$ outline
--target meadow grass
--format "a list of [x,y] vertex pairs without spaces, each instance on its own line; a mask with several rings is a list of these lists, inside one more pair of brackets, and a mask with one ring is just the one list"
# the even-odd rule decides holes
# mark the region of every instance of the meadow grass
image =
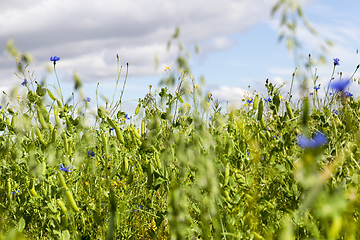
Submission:
[[[358,239],[359,201],[359,113],[360,101],[347,91],[348,82],[356,80],[353,75],[349,81],[330,79],[325,98],[319,98],[320,85],[316,83],[318,76],[311,74],[314,85],[310,94],[299,99],[292,99],[291,88],[288,95],[282,97],[282,88],[266,80],[267,93],[248,94],[240,108],[222,111],[220,103],[209,93],[205,93],[190,73],[185,55],[180,55],[178,59],[179,72],[165,68],[166,76],[162,81],[163,87],[155,90],[149,85],[149,91],[143,99],[139,99],[133,118],[121,110],[122,98],[126,82],[125,78],[120,98],[104,106],[97,106],[95,113],[88,110],[89,98],[84,97],[80,79],[75,75],[75,91],[73,102],[64,102],[59,79],[56,94],[48,86],[34,81],[28,73],[26,57],[17,58],[17,66],[27,92],[24,96],[4,93],[8,101],[0,108],[0,234],[3,239],[203,239]],[[53,55],[54,75],[61,60]],[[95,123],[89,124],[90,115],[95,115]],[[334,59],[334,71],[338,63]],[[75,95],[81,99],[75,103]],[[120,69],[116,87],[120,78]]]

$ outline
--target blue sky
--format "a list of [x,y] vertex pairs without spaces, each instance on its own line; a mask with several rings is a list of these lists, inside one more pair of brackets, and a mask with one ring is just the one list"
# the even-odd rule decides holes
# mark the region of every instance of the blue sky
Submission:
[[[84,84],[84,93],[92,99],[91,105],[96,106],[95,89],[98,82],[100,94],[112,99],[117,74],[116,63],[116,54],[120,55],[120,63],[125,67],[128,61],[130,65],[129,74],[123,100],[137,99],[144,97],[150,84],[156,88],[163,75],[162,69],[169,65],[174,71],[174,63],[177,52],[175,46],[170,52],[166,52],[166,43],[178,25],[181,30],[180,38],[191,51],[197,43],[203,51],[198,55],[194,55],[191,64],[192,73],[197,80],[201,76],[205,76],[206,90],[213,93],[214,98],[239,104],[247,92],[259,91],[265,94],[264,84],[266,79],[278,84],[286,83],[283,89],[285,95],[290,87],[291,75],[295,68],[293,56],[288,52],[284,42],[277,42],[279,18],[270,19],[270,9],[277,0],[225,0],[220,4],[214,0],[183,1],[179,3],[164,0],[150,1],[141,0],[127,1],[105,0],[102,5],[97,1],[14,0],[16,1],[0,2],[0,44],[5,47],[6,41],[11,37],[21,51],[29,51],[37,60],[28,68],[35,71],[36,79],[46,78],[48,83],[56,84],[53,73],[46,73],[45,68],[51,66],[49,57],[55,55],[60,57],[57,68],[64,94],[70,96],[74,85],[71,78],[76,70]],[[301,61],[298,67],[302,68],[307,55],[318,56],[322,39],[328,38],[336,44],[325,55],[328,64],[316,66],[321,84],[325,87],[330,77],[333,65],[332,58],[340,58],[340,66],[335,70],[342,71],[344,76],[350,76],[360,61],[360,55],[355,52],[360,46],[360,18],[357,12],[360,7],[360,2],[356,0],[311,0],[303,2],[304,12],[314,27],[319,33],[319,37],[312,36],[300,23],[297,34],[302,44],[298,57]],[[21,80],[14,76],[15,66],[14,60],[4,51],[0,56],[0,89],[8,91],[14,86],[20,86]],[[125,111],[133,111],[136,100],[123,105]],[[155,55],[160,58],[160,66],[156,72],[154,65]],[[350,90],[355,93],[360,93],[357,84],[353,83]],[[120,88],[125,75],[124,68],[119,84]],[[296,82],[294,96],[300,96]],[[313,89],[309,81],[309,92]]]

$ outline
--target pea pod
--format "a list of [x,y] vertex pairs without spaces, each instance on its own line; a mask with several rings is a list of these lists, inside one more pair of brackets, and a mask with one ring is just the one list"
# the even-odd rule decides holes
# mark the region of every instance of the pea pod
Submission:
[[33,197],[37,197],[37,194],[34,188],[32,188],[30,189],[30,193]]
[[56,99],[57,103],[59,109],[63,109],[63,106],[59,99]]
[[57,128],[55,128],[57,127],[53,128],[52,135],[51,143],[55,143],[56,142],[57,134]]
[[62,135],[64,148],[66,153],[69,153],[69,149],[67,139],[65,132],[63,132]]
[[254,99],[253,108],[254,111],[256,111],[257,107],[258,109],[259,103],[259,95],[257,94]]
[[78,212],[80,211],[76,204],[75,200],[74,200],[72,195],[69,189],[67,189],[66,192],[66,196],[71,208],[72,208],[73,211]]
[[266,128],[266,126],[263,118],[261,118],[260,123],[261,128],[264,129]]
[[39,128],[38,127],[34,127],[37,129],[35,130],[37,137],[38,135],[38,138],[41,144],[43,144],[45,146],[46,145],[44,141],[41,133]]
[[[49,199],[48,195],[43,186],[41,186],[41,191],[44,197],[47,201],[50,201],[50,197]],[[53,211],[52,208],[51,210]]]
[[44,161],[40,164],[42,164],[42,175],[45,175],[46,171],[46,162]]
[[67,189],[67,184],[66,186],[65,180],[60,171],[58,171],[57,174],[58,178],[60,182],[61,187],[64,187],[62,188]]
[[134,134],[136,138],[140,139],[141,138],[138,132],[133,125],[132,127],[131,125],[131,129]]
[[11,125],[14,129],[15,127],[17,122],[18,116],[17,112],[16,114],[14,114],[11,120]]
[[116,133],[118,141],[123,144],[125,144],[122,134],[118,126],[116,125],[115,124],[111,119],[112,118],[108,117],[107,118],[108,123],[112,126]]
[[129,167],[129,164],[128,159],[126,156],[124,159],[124,171],[127,172]]
[[49,128],[47,123],[45,122],[44,117],[40,109],[37,107],[36,110],[37,108],[37,112],[38,120],[43,128],[47,129]]
[[50,98],[51,98],[54,102],[56,99],[52,92],[48,89],[47,90],[48,94]]
[[309,106],[309,102],[307,98],[306,97],[303,101],[303,112],[302,123],[304,126],[307,125],[309,117],[309,111],[310,107]]
[[54,110],[54,115],[56,124],[59,129],[61,126],[60,120],[59,117],[59,109],[55,107]]
[[145,120],[145,118],[143,118],[141,125],[141,136],[144,138],[146,135]]
[[257,118],[259,121],[262,119],[263,111],[263,101],[261,97],[259,104]]
[[60,207],[63,213],[66,214],[67,213],[67,209],[63,201],[59,199],[57,199],[57,203]]
[[7,193],[10,200],[12,194],[11,191],[11,186],[10,177],[7,181]]
[[285,101],[286,109],[290,119],[294,118],[294,116],[289,102],[287,101]]
[[130,174],[129,172],[128,178],[126,182],[127,185],[130,185],[133,181],[133,173],[131,167],[130,169]]

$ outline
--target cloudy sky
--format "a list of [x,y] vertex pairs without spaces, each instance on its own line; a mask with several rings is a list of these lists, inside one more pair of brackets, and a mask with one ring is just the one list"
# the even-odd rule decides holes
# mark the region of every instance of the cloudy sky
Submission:
[[[123,100],[130,100],[144,97],[150,84],[156,87],[164,74],[163,69],[167,66],[174,68],[174,62],[177,55],[177,49],[166,50],[167,43],[178,25],[181,30],[180,39],[189,50],[193,51],[195,44],[200,45],[201,53],[193,56],[190,67],[195,78],[205,77],[206,89],[212,92],[216,99],[240,102],[246,91],[256,90],[265,93],[264,84],[266,79],[276,83],[286,82],[284,93],[290,88],[291,75],[295,67],[293,56],[288,52],[284,42],[278,43],[279,29],[279,15],[274,19],[270,19],[270,9],[278,0],[195,0],[172,1],[166,0],[105,0],[101,1],[87,0],[0,0],[0,46],[4,49],[8,40],[13,39],[15,44],[21,52],[29,51],[35,60],[28,68],[38,80],[46,78],[49,84],[56,84],[54,73],[44,70],[52,66],[49,57],[55,55],[61,58],[56,66],[63,90],[64,95],[70,96],[73,89],[73,75],[75,70],[83,81],[85,94],[95,100],[95,90],[98,82],[100,93],[111,99],[113,94],[117,75],[116,53],[120,55],[120,64],[124,66],[120,80],[120,87],[124,79],[126,63],[129,63],[129,75]],[[360,0],[308,0],[303,2],[304,12],[319,34],[316,38],[300,24],[297,32],[302,44],[297,56],[302,60],[296,63],[303,66],[303,57],[310,53],[314,56],[318,56],[324,39],[330,39],[336,44],[326,52],[327,65],[318,65],[319,82],[325,85],[328,81],[332,71],[332,58],[340,58],[340,66],[336,69],[349,77],[360,62],[360,54],[355,53],[360,46],[360,17],[357,10],[360,9]],[[0,89],[7,91],[13,86],[20,86],[22,80],[17,78],[14,73],[16,69],[15,60],[4,50],[0,55]],[[159,58],[159,67],[155,68],[155,57]],[[137,102],[129,102],[128,110],[132,108]],[[354,92],[359,87],[354,84]]]

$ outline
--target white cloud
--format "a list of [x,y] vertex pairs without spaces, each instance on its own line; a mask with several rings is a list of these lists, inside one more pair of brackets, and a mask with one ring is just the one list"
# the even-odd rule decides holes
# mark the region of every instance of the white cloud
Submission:
[[[116,54],[121,55],[121,64],[130,63],[132,76],[145,76],[157,74],[154,70],[154,60],[155,54],[159,55],[162,62],[169,66],[176,54],[175,48],[168,56],[166,49],[167,41],[173,33],[176,25],[181,27],[181,39],[186,43],[206,42],[204,50],[213,51],[229,48],[236,43],[226,35],[246,30],[258,22],[267,19],[270,8],[277,0],[258,0],[256,4],[250,0],[225,0],[220,3],[214,0],[197,0],[172,1],[160,0],[152,1],[140,0],[124,1],[110,0],[98,1],[92,0],[64,1],[50,0],[37,0],[25,1],[17,0],[0,2],[0,45],[5,46],[6,41],[10,38],[14,38],[16,44],[22,51],[29,50],[38,61],[31,67],[39,69],[44,63],[49,63],[49,56],[56,55],[61,57],[61,62],[57,65],[58,69],[69,74],[75,69],[81,74],[86,76],[84,81],[96,81],[116,76]],[[0,76],[14,66],[4,53],[0,58],[0,72]]]
[[210,91],[213,95],[213,98],[222,101],[230,101],[228,102],[240,101],[242,100],[244,96],[247,91],[241,88],[237,87],[221,86],[220,88],[214,89]]

